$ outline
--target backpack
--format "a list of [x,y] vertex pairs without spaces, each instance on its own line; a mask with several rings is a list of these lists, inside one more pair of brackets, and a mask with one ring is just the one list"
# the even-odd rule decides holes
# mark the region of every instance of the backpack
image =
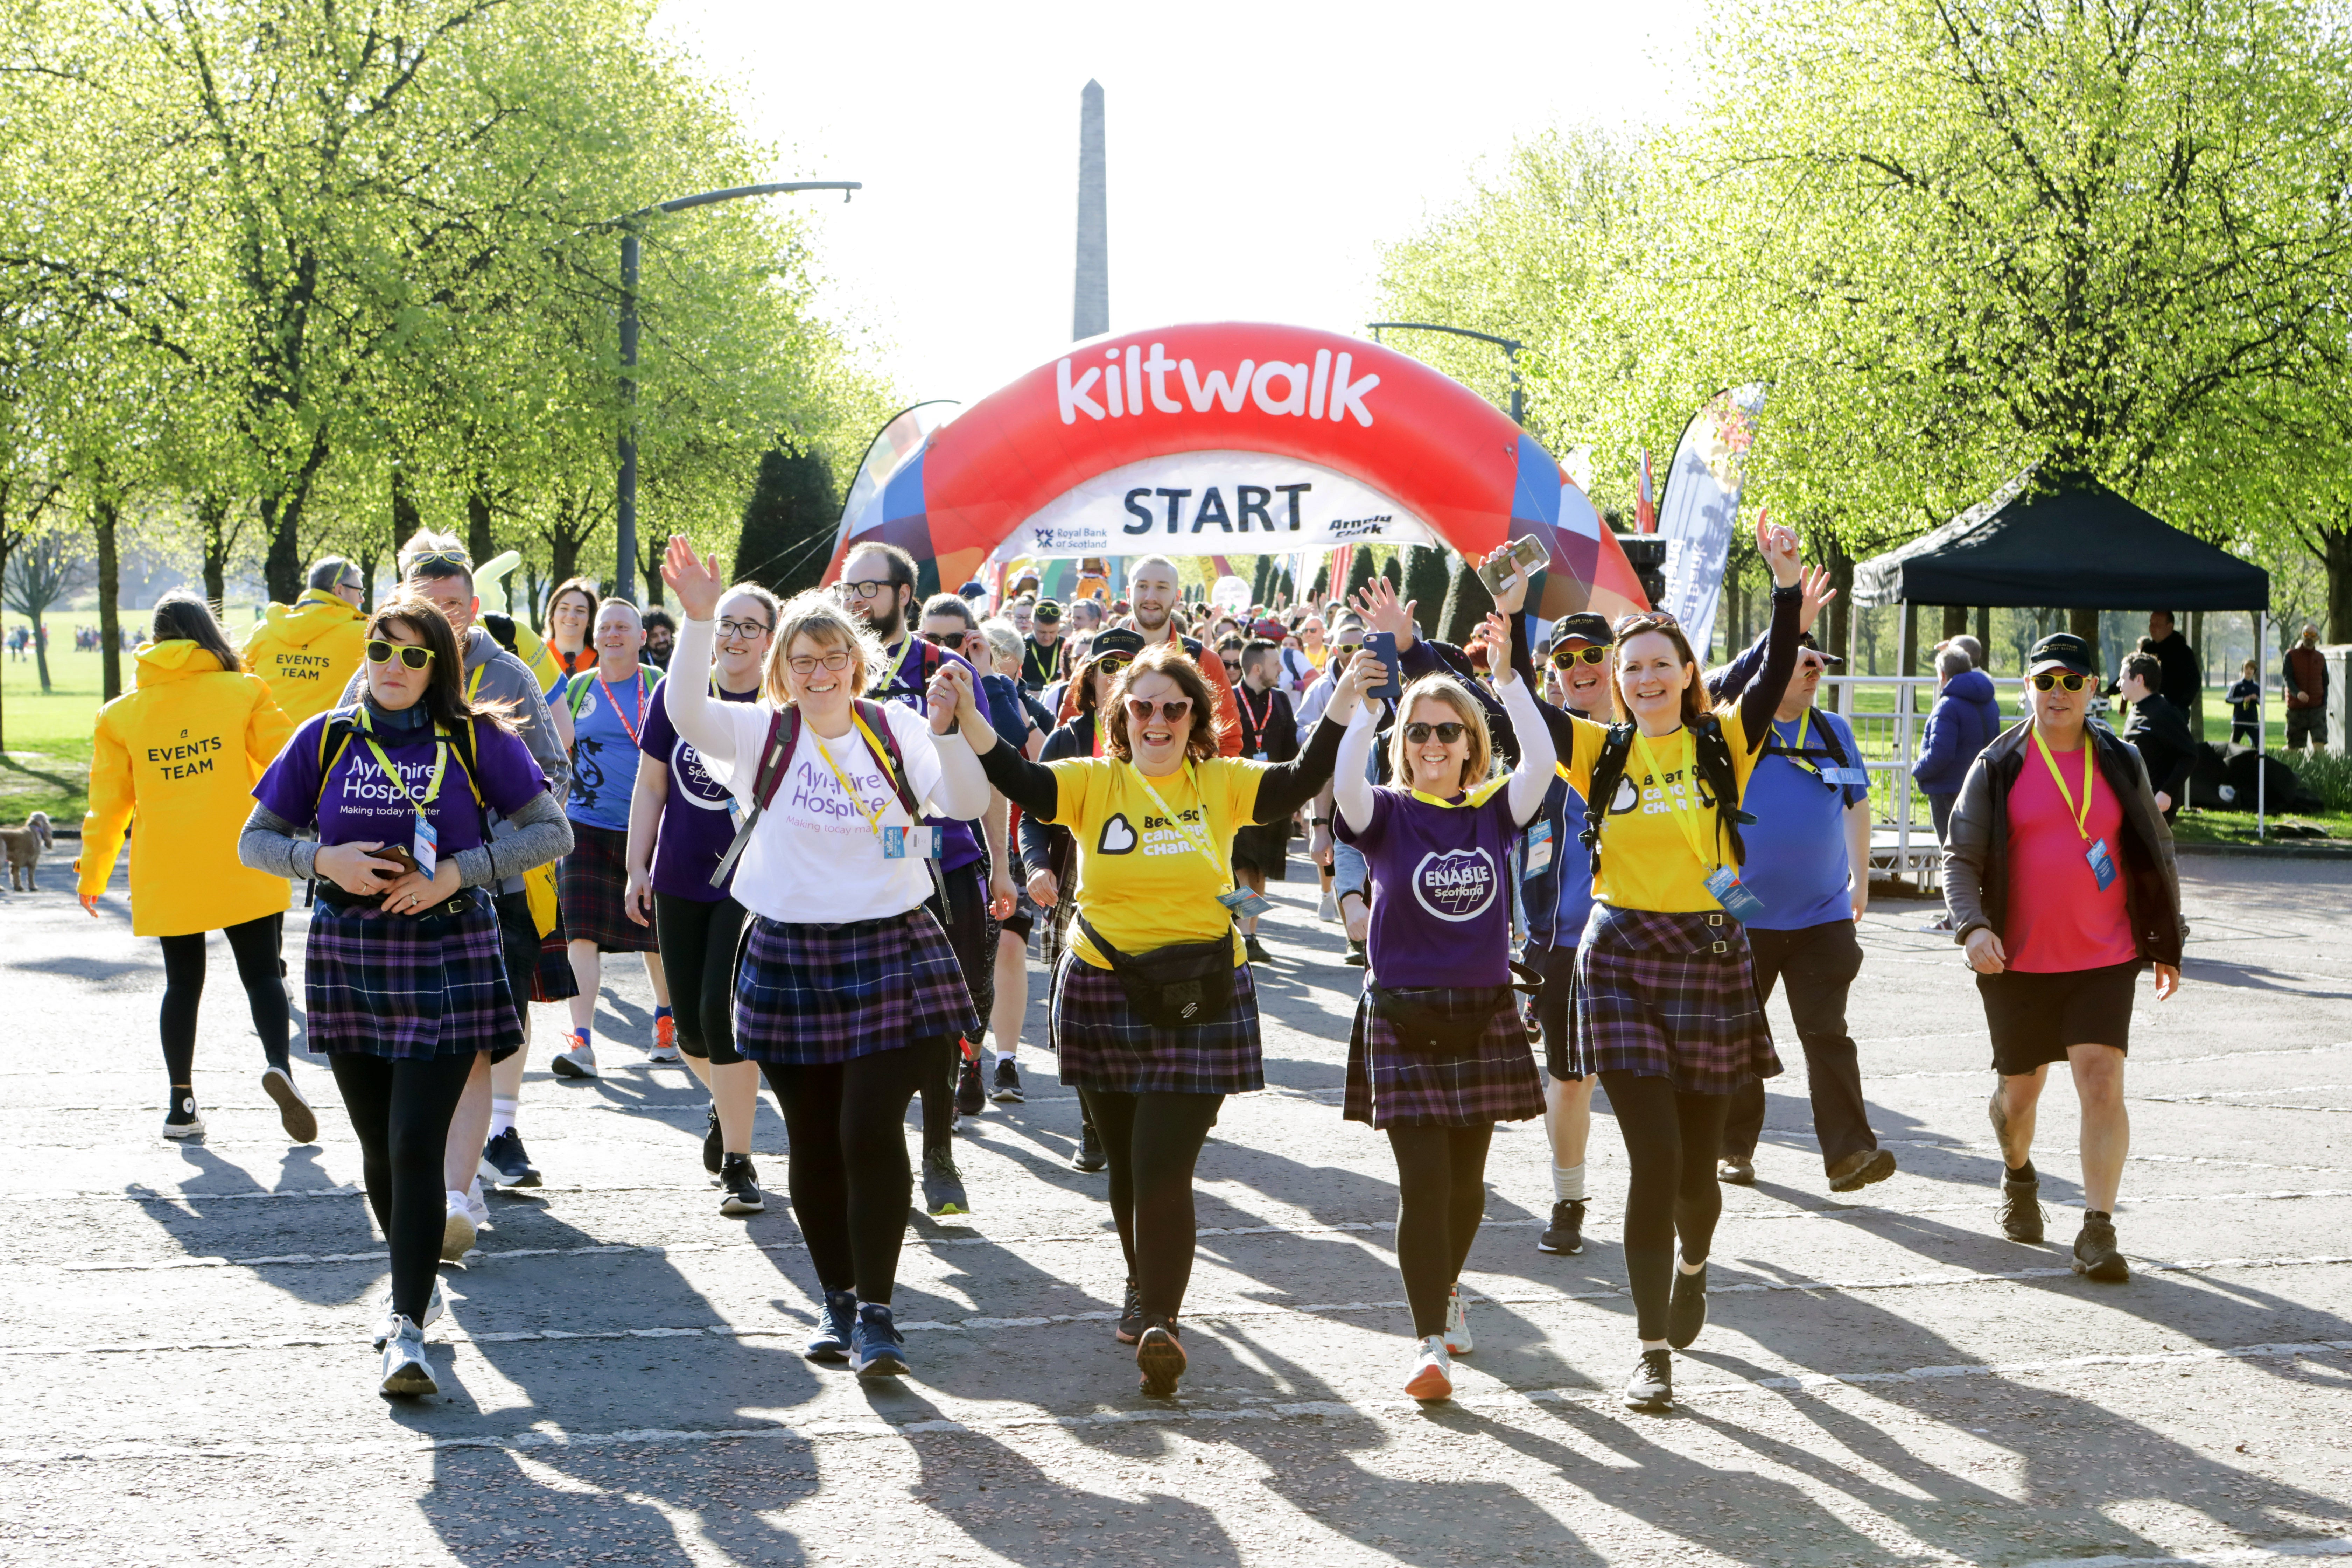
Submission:
[[[1782,756],[1800,762],[1819,758],[1827,760],[1841,770],[1852,766],[1835,728],[1818,710],[1808,709],[1808,714],[1812,721],[1808,727],[1824,745],[1819,747],[1808,745],[1801,749],[1792,749],[1781,743],[1776,730],[1769,734],[1762,750],[1767,754]],[[1844,786],[1832,784],[1825,777],[1822,781],[1827,787],[1839,790]]]
[[[753,778],[752,799],[734,837],[709,879],[714,889],[725,886],[734,866],[779,787],[801,737],[802,715],[795,704],[773,712]],[[876,755],[910,821],[919,823],[922,814],[908,778],[908,771],[883,705],[857,698],[852,702],[853,713],[866,739],[869,752]],[[936,855],[924,858],[944,910],[946,903],[944,883]]]
[[[1720,828],[1728,835],[1734,865],[1744,865],[1745,851],[1739,826],[1757,823],[1757,818],[1738,808],[1739,792],[1733,759],[1720,722],[1709,714],[1692,725],[1697,773],[1716,804]],[[1586,820],[1579,838],[1586,848],[1597,877],[1601,858],[1601,830],[1630,756],[1636,726],[1632,721],[1612,724],[1591,775],[1591,787],[1586,798]]]

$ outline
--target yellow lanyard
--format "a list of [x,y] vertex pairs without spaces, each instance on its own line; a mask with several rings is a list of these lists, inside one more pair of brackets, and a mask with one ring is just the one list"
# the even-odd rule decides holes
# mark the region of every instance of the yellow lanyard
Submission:
[[2092,841],[2086,826],[2095,784],[2093,745],[2087,728],[2083,737],[2084,771],[2083,799],[2078,808],[2061,773],[2053,755],[2037,729],[2032,731],[2033,742],[2070,813],[2075,819],[2079,835],[2085,845]]
[[1698,821],[1695,739],[1686,726],[1680,732],[1683,742],[1683,772],[1691,809],[1675,809],[1671,796],[1667,795],[1664,787],[1665,773],[1659,764],[1646,737],[1636,728],[1633,736],[1633,745],[1650,778],[1658,784],[1661,797],[1665,803],[1665,814],[1672,819],[1702,867],[1712,871],[1717,862]]
[[1192,827],[1176,814],[1145,775],[1130,763],[1127,764],[1170,824],[1190,846],[1205,858],[1215,870],[1221,884],[1220,892],[1231,890],[1232,884],[1228,867],[1215,854],[1206,837],[1205,824],[1207,816],[1205,797],[1199,785],[1193,764],[1188,760],[1183,770],[1200,807],[1204,825],[1202,836],[1196,837]]
[[1433,806],[1448,809],[1465,809],[1482,805],[1500,789],[1507,785],[1510,781],[1508,774],[1486,781],[1476,788],[1465,792],[1460,799],[1451,800],[1441,798],[1415,788],[1409,792],[1412,798]]
[[[823,737],[811,727],[808,732],[836,779],[845,795],[866,820],[877,841],[884,837],[881,817],[887,805],[887,800],[869,812],[850,780],[832,757]],[[878,756],[880,747],[862,720],[853,712],[853,723]]]
[[1807,729],[1809,724],[1811,711],[1809,708],[1806,712],[1801,716],[1792,751],[1785,751],[1780,753],[1783,757],[1800,768],[1819,777],[1819,770],[1802,756]]
[[436,801],[445,778],[449,752],[448,741],[436,730],[436,761],[430,784],[421,801],[409,791],[400,772],[390,761],[373,736],[372,723],[363,709],[359,719],[367,734],[367,744],[392,788],[421,816],[425,807]]

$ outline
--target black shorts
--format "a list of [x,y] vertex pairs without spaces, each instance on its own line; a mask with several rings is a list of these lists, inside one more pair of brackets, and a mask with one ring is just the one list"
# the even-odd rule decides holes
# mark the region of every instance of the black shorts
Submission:
[[516,1001],[518,1013],[528,1030],[528,1011],[539,966],[541,940],[530,908],[529,895],[523,892],[496,894],[492,902],[498,918],[510,995]]
[[1286,880],[1289,826],[1287,819],[1274,825],[1249,825],[1235,830],[1231,858],[1236,868],[1249,868],[1261,873],[1269,883]]
[[1535,997],[1535,1013],[1542,1037],[1547,1073],[1554,1079],[1571,1082],[1584,1076],[1570,1070],[1569,1012],[1572,999],[1577,949],[1574,945],[1549,947],[1529,942],[1521,960],[1542,975],[1545,983]]
[[2089,970],[2041,973],[2013,971],[1976,976],[1990,1031],[1993,1069],[2005,1076],[2026,1075],[2047,1064],[2066,1059],[2069,1046],[2083,1044],[2108,1045],[2127,1053],[2135,987],[2143,967],[2137,960]]
[[1028,895],[1024,882],[1016,890],[1016,909],[1000,922],[1001,931],[1019,937],[1025,947],[1034,928],[1037,917],[1043,912]]

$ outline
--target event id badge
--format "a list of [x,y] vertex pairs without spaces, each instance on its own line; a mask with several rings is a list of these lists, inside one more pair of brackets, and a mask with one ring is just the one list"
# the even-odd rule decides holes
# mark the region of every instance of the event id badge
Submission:
[[416,815],[413,844],[413,856],[417,872],[429,881],[435,877],[437,866],[437,831],[431,820],[421,814]]
[[1272,912],[1276,907],[1270,900],[1246,888],[1235,889],[1217,895],[1217,901],[1234,914],[1244,917],[1256,918]]
[[1551,863],[1553,853],[1553,826],[1549,821],[1542,821],[1530,828],[1528,836],[1525,870],[1527,875],[1532,876],[1546,870]]
[[1717,867],[1706,878],[1706,886],[1727,914],[1746,924],[1757,915],[1765,912],[1762,901],[1740,883],[1733,870],[1727,867]]
[[886,859],[915,858],[929,859],[936,853],[935,829],[926,826],[901,827],[893,826],[881,829],[883,850]]
[[2085,858],[2095,875],[2097,889],[2104,893],[2116,880],[2117,873],[2105,838],[2101,837],[2092,842],[2087,850]]
[[1867,769],[1855,767],[1829,767],[1822,770],[1822,775],[1826,783],[1838,786],[1868,787],[1870,781]]

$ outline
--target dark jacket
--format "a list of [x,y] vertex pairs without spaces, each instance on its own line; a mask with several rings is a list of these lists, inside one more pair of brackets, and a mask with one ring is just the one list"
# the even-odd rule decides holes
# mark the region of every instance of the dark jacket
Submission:
[[2165,795],[2177,806],[2184,802],[2186,784],[2198,758],[2198,743],[2190,732],[2186,715],[2161,695],[2152,694],[2145,700],[2133,705],[2124,739],[2138,751],[2154,792]]
[[[1040,870],[1051,870],[1067,892],[1073,866],[1071,832],[1024,811],[1021,816],[1018,835],[1019,879],[1023,881]],[[1077,716],[1048,735],[1040,752],[1040,763],[1093,756],[1095,715],[1088,713]]]
[[2283,686],[2287,706],[2291,709],[2314,709],[2323,706],[2327,689],[2328,677],[2325,657],[2316,647],[2306,648],[2298,644],[2287,651],[2283,662]]
[[[2003,935],[2009,892],[2007,801],[2031,750],[2031,720],[2014,725],[1991,742],[1969,769],[1951,815],[1942,863],[1946,900],[1956,942],[1963,942],[1971,930],[1986,926]],[[2156,805],[2145,765],[2137,751],[2095,722],[2085,728],[2101,776],[2123,804],[2120,842],[2112,847],[2125,882],[2126,908],[2136,946],[2142,960],[2179,965],[2186,930],[2181,912],[2172,837]]]
[[1930,795],[1957,795],[1972,763],[2001,730],[1999,706],[1991,679],[1980,670],[1970,669],[1950,678],[1937,696],[1923,732],[1920,753],[1912,769],[1915,784]]
[[2147,647],[2158,660],[2162,671],[2161,694],[2183,713],[2194,712],[2203,684],[2203,673],[2200,663],[2186,637],[2177,630],[2159,642],[2149,642]]

